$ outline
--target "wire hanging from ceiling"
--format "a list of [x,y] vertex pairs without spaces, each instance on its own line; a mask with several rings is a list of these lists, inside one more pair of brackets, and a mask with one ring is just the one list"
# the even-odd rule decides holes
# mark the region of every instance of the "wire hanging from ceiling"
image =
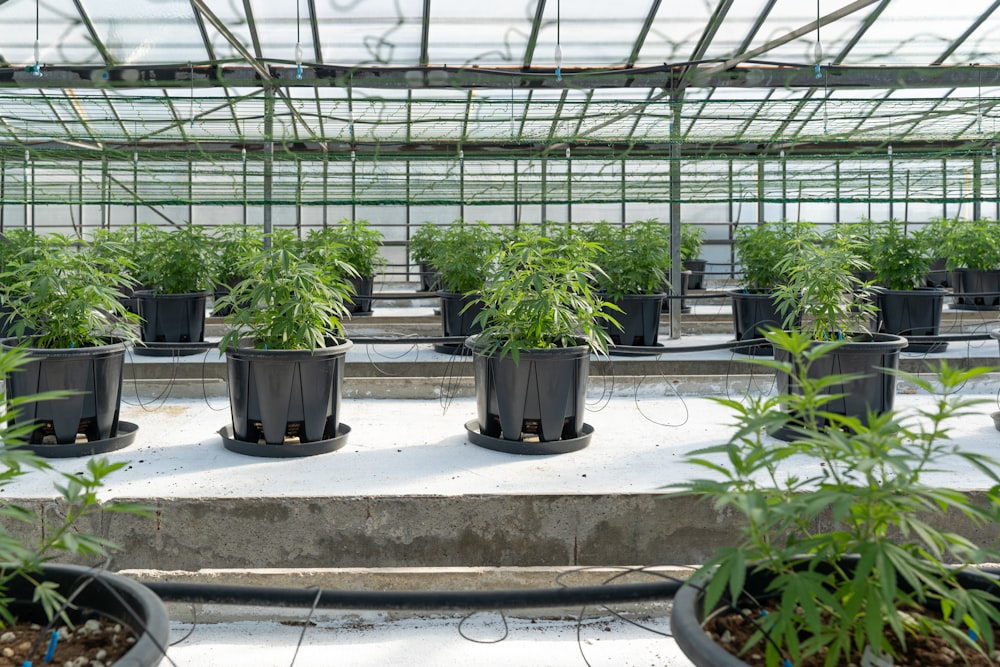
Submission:
[[298,81],[302,79],[302,73],[303,69],[302,65],[303,59],[303,51],[301,43],[301,31],[300,0],[296,0],[296,29],[297,37],[295,50],[296,73],[295,77]]
[[557,22],[556,26],[557,30],[557,41],[554,54],[554,58],[556,67],[555,72],[557,81],[561,81],[561,67],[563,59],[563,54],[561,46],[561,0],[557,0]]
[[813,58],[815,65],[815,73],[817,79],[822,78],[821,63],[823,56],[823,51],[820,36],[820,0],[817,0],[816,5],[816,40],[813,51]]
[[40,0],[35,0],[35,30],[34,53],[34,65],[32,71],[33,76],[40,77],[42,76],[40,64],[40,34],[39,29],[40,21],[39,17],[40,9],[39,11]]

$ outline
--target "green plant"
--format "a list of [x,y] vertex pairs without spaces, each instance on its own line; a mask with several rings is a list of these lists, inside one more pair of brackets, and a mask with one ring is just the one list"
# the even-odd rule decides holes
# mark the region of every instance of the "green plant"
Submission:
[[699,258],[704,242],[705,228],[694,224],[682,224],[680,230],[680,253],[682,261],[694,260]]
[[919,234],[908,234],[905,225],[895,220],[891,220],[880,227],[880,232],[873,240],[871,245],[872,251],[868,261],[874,273],[876,284],[892,290],[911,290],[922,285],[930,269],[931,261],[931,248]]
[[[964,588],[956,582],[956,574],[972,563],[995,562],[1000,555],[994,547],[981,547],[947,529],[947,515],[961,514],[978,524],[991,525],[1000,518],[996,486],[984,505],[962,492],[930,485],[924,479],[956,456],[998,483],[995,460],[977,453],[962,451],[949,442],[947,423],[967,414],[977,401],[962,396],[960,387],[992,369],[958,370],[943,361],[932,374],[898,374],[934,398],[927,407],[905,416],[891,412],[864,420],[828,413],[829,388],[846,377],[810,378],[809,367],[840,344],[817,345],[803,333],[772,331],[767,336],[774,346],[788,350],[792,361],[754,360],[758,364],[790,374],[801,391],[781,396],[756,395],[739,400],[714,398],[736,414],[730,441],[689,453],[687,462],[710,471],[714,477],[685,481],[672,486],[673,493],[711,502],[718,511],[734,511],[745,519],[736,544],[719,550],[701,569],[710,578],[702,593],[706,615],[721,607],[749,611],[756,626],[746,646],[732,647],[765,655],[767,665],[801,664],[808,655],[829,666],[860,663],[867,646],[877,655],[898,655],[916,634],[937,634],[953,648],[966,647],[992,655],[993,628],[1000,625],[999,601],[989,592]],[[774,601],[761,616],[763,599],[743,595],[748,573],[767,573],[770,577],[765,596]],[[763,434],[779,427],[791,427],[797,436],[787,442],[774,442]],[[848,558],[856,558],[853,569],[843,567]],[[806,415],[805,420],[793,420],[791,414]],[[942,616],[926,613],[937,606]],[[794,461],[795,472],[785,468]]]
[[20,337],[27,331],[38,332],[33,345],[44,348],[66,348],[102,345],[111,337],[136,341],[136,333],[131,324],[138,322],[138,317],[127,310],[121,301],[121,290],[131,284],[130,272],[134,268],[122,255],[94,253],[69,237],[53,234],[44,238],[41,245],[33,246],[29,260],[0,275],[0,279],[6,283],[13,317],[12,334]]
[[212,280],[217,285],[232,285],[247,277],[245,266],[250,258],[258,254],[263,246],[263,232],[257,227],[241,224],[230,224],[217,227],[212,232],[209,239],[212,260],[211,267]]
[[[96,494],[109,475],[126,466],[126,462],[110,463],[106,458],[89,458],[84,472],[60,473],[54,487],[63,505],[58,512],[39,511],[8,501],[0,502],[0,569],[0,622],[13,625],[15,620],[8,605],[11,601],[5,594],[10,583],[19,578],[29,581],[35,592],[35,601],[41,605],[50,620],[62,614],[69,604],[66,597],[69,592],[60,590],[37,577],[41,565],[60,555],[88,556],[103,559],[117,547],[106,538],[79,530],[80,525],[107,512],[123,512],[148,515],[149,508],[138,504],[120,501],[101,501]],[[36,426],[18,419],[16,426],[9,418],[0,429],[0,489],[24,475],[49,473],[53,470],[46,460],[20,445]],[[64,393],[50,392],[11,399],[0,391],[0,400],[10,415],[16,415],[28,403],[62,397]],[[6,377],[25,363],[26,355],[23,349],[11,349],[0,354],[0,375]],[[36,537],[20,537],[25,532],[14,527],[26,527]]]
[[[345,219],[340,221],[339,225],[310,231],[305,241],[306,248],[312,261],[321,266],[331,261],[330,267],[334,269],[342,263],[350,265],[360,278],[373,278],[386,263],[380,252],[383,235],[364,220],[349,221]],[[330,250],[336,250],[336,258],[330,257]]]
[[[777,262],[776,269],[785,279],[775,290],[775,303],[786,329],[804,327],[815,340],[840,340],[858,333],[869,333],[869,324],[876,311],[871,286],[857,276],[870,267],[859,257],[850,243],[817,243],[808,237],[797,237],[790,240],[784,256]],[[801,317],[801,325],[796,324]]]
[[586,345],[594,351],[606,354],[610,339],[602,323],[617,324],[608,310],[619,310],[603,300],[595,285],[602,271],[596,260],[601,247],[579,235],[563,234],[557,240],[523,226],[512,242],[497,253],[491,261],[494,267],[491,277],[483,289],[479,302],[483,307],[474,322],[483,328],[479,338],[484,354],[499,353],[501,358],[509,354],[517,362],[520,350]]
[[808,243],[818,243],[821,237],[814,224],[807,222],[779,221],[739,227],[735,233],[734,244],[741,266],[741,284],[745,290],[766,290],[775,288],[785,283],[789,277],[780,264],[791,248],[800,247]]
[[500,247],[500,239],[486,222],[467,224],[460,221],[445,230],[432,251],[430,263],[440,274],[441,286],[445,292],[466,294],[480,292],[491,271],[490,259]]
[[432,222],[424,222],[412,235],[409,242],[409,250],[412,261],[417,263],[424,262],[432,264],[432,259],[437,253],[437,247],[440,242],[445,230],[445,227]]
[[1000,222],[981,219],[979,220],[951,220],[946,223],[942,222],[938,231],[941,236],[941,254],[947,258],[947,266],[949,270],[961,268],[986,271],[1000,268]]
[[585,235],[605,251],[598,256],[598,263],[603,270],[596,277],[598,287],[612,300],[619,300],[628,295],[661,293],[667,281],[666,273],[671,265],[669,227],[653,219],[630,223],[623,226],[602,221],[590,227]]
[[184,294],[201,292],[212,287],[212,263],[211,246],[207,232],[203,227],[189,223],[171,230],[141,224],[137,231],[136,248],[137,280],[140,285],[157,293],[168,294]]
[[263,349],[314,349],[326,346],[328,340],[343,334],[342,319],[348,315],[347,306],[352,289],[345,279],[356,275],[352,267],[337,258],[327,258],[337,270],[329,271],[314,264],[294,248],[275,246],[257,253],[251,264],[253,277],[240,282],[217,304],[217,308],[229,307],[231,329],[220,341],[222,351],[239,347],[242,338],[249,338],[255,347]]

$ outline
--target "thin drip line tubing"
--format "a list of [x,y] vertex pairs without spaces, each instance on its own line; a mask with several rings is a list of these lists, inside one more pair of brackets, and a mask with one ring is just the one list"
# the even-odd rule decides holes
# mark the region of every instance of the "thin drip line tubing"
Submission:
[[345,591],[323,590],[318,596],[315,589],[166,582],[147,582],[143,584],[166,602],[206,603],[253,606],[291,607],[334,609],[395,610],[497,610],[515,608],[542,608],[581,604],[594,605],[672,599],[683,583],[677,580],[641,584],[627,584],[568,588],[514,589],[487,591]]

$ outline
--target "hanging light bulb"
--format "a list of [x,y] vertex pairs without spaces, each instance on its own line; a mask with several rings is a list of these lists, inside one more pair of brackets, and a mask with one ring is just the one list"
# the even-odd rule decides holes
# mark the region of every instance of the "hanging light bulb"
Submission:
[[34,43],[34,60],[35,60],[32,72],[34,76],[38,77],[42,76],[40,69],[40,45],[39,40],[36,39]]
[[561,45],[557,43],[555,47],[554,59],[556,67],[555,72],[557,81],[562,81],[561,72],[561,67],[563,60],[563,54],[562,50]]
[[302,47],[301,42],[297,42],[295,49],[296,75],[297,80],[302,80],[302,71],[303,51]]

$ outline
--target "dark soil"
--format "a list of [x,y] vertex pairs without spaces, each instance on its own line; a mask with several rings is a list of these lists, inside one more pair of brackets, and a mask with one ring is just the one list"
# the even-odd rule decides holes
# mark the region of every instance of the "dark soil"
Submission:
[[[970,647],[964,647],[962,653],[957,652],[942,638],[935,636],[926,637],[912,636],[907,639],[906,652],[901,651],[894,638],[890,639],[897,648],[897,655],[894,659],[893,667],[995,667],[1000,664],[1000,637],[995,642],[997,649],[992,659]],[[739,652],[756,629],[751,620],[744,615],[734,611],[727,614],[721,614],[713,618],[705,625],[705,629],[718,644],[734,655],[739,657]],[[752,667],[765,667],[763,645],[760,649],[752,648],[741,659]],[[795,667],[823,667],[824,655],[816,655],[804,661],[795,663]],[[861,655],[854,655],[849,663],[843,662],[843,666],[862,664]]]
[[[135,639],[130,629],[114,622],[92,619],[72,629],[60,627],[54,655],[49,664],[65,667],[105,667],[114,663],[133,646]],[[50,645],[52,632],[34,624],[22,624],[0,630],[0,667],[21,667],[27,660],[36,665],[48,664],[44,659]]]

